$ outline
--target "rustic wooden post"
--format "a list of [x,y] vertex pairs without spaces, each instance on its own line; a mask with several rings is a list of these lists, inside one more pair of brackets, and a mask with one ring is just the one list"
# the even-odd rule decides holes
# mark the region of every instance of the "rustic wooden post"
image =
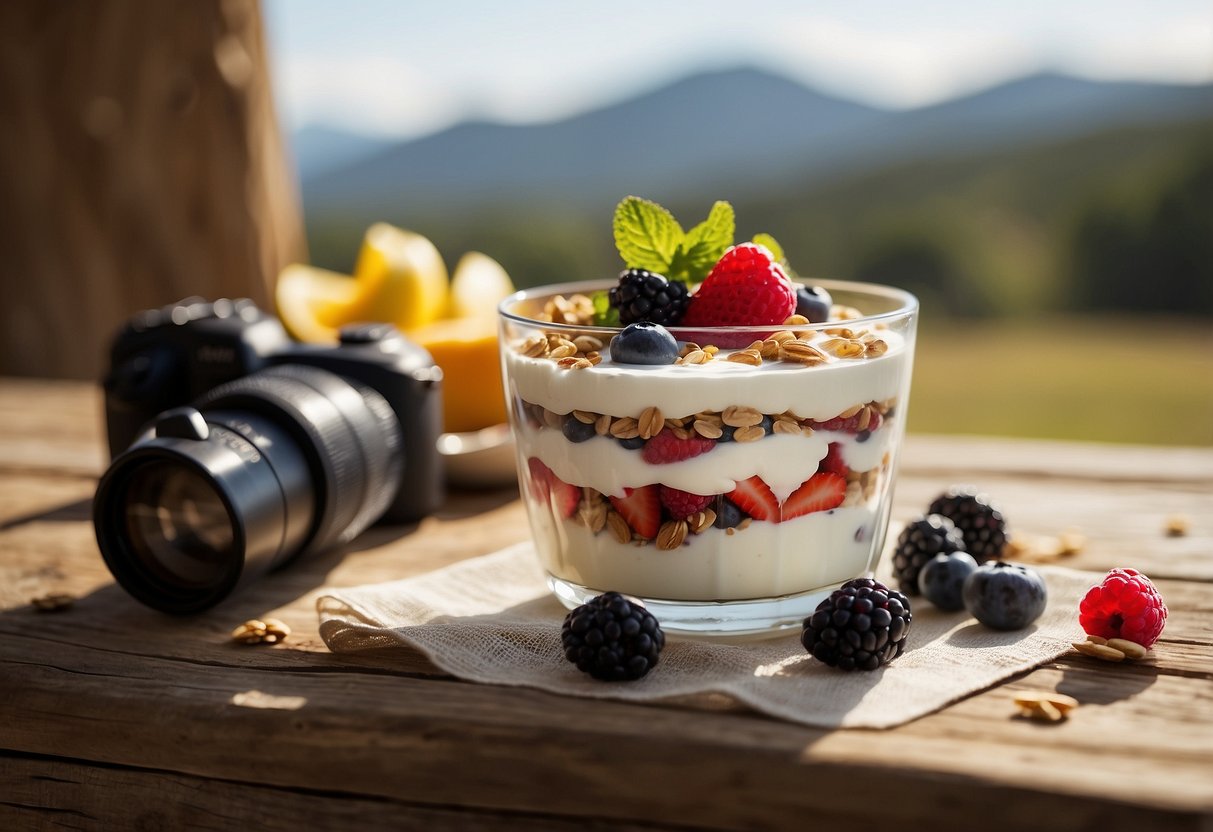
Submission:
[[246,296],[268,306],[274,277],[283,265],[302,255],[303,235],[294,176],[284,155],[271,95],[262,18],[256,0],[124,0],[117,2],[7,0],[0,4],[0,373],[96,378],[104,367],[107,342],[116,326],[137,309],[171,302],[187,295]]

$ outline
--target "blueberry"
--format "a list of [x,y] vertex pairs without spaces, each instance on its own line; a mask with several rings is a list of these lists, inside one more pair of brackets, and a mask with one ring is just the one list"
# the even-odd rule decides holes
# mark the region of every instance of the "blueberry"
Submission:
[[966,578],[978,568],[976,560],[966,552],[953,552],[949,554],[938,554],[924,565],[919,572],[917,582],[920,591],[931,604],[944,611],[957,611],[964,608],[962,588]]
[[1035,621],[1044,611],[1047,601],[1047,589],[1043,578],[1038,572],[1025,566],[999,561],[990,561],[977,568],[965,580],[962,591],[965,606],[984,626],[1002,630],[1020,629]]
[[673,364],[679,356],[679,349],[677,341],[665,327],[646,321],[641,321],[627,326],[611,340],[609,347],[612,362],[624,364],[653,365]]
[[571,414],[567,414],[564,418],[561,425],[563,434],[570,442],[577,443],[583,442],[596,436],[595,424],[591,423],[588,424],[580,421]]
[[638,436],[625,439],[619,439],[618,442],[622,447],[628,450],[637,450],[643,448],[646,442],[644,438]]
[[828,320],[832,304],[832,299],[829,293],[824,288],[815,286],[808,287],[800,285],[797,289],[797,300],[796,313],[803,316],[813,323],[820,323]]
[[741,523],[745,515],[737,505],[725,498],[721,498],[716,509],[717,515],[713,525],[717,528],[724,529],[736,527]]

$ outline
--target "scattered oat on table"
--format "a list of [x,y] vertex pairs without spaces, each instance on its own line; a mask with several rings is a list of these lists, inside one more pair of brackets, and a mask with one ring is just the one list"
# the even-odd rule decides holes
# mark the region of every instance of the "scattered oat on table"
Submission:
[[29,602],[38,612],[56,612],[63,611],[71,607],[76,599],[74,596],[66,593],[51,593],[33,598]]

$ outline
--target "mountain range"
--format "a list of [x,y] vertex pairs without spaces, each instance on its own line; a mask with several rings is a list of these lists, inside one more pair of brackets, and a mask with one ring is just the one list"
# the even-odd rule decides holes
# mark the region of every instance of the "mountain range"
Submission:
[[663,201],[705,192],[736,197],[793,182],[799,187],[907,161],[1034,144],[1115,128],[1203,119],[1213,115],[1213,86],[1094,81],[1053,73],[1035,74],[937,104],[908,110],[890,110],[832,96],[763,70],[744,68],[697,74],[627,100],[551,123],[519,125],[469,121],[418,139],[394,142],[349,134],[329,128],[306,128],[293,137],[308,215],[355,211],[361,215],[423,203],[427,212],[452,212],[531,199],[583,208],[612,205],[624,193],[639,193]]

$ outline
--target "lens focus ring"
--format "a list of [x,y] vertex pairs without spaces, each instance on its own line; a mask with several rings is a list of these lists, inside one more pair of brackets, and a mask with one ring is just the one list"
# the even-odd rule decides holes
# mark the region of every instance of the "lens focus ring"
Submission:
[[318,502],[317,521],[308,548],[319,548],[351,539],[381,515],[397,489],[399,477],[387,478],[393,462],[399,464],[400,435],[396,419],[382,419],[383,410],[392,411],[384,402],[382,407],[370,407],[367,401],[383,398],[372,390],[355,387],[337,375],[314,367],[287,365],[271,368],[216,388],[198,406],[205,412],[217,408],[253,410],[275,419],[301,439],[315,470]]

